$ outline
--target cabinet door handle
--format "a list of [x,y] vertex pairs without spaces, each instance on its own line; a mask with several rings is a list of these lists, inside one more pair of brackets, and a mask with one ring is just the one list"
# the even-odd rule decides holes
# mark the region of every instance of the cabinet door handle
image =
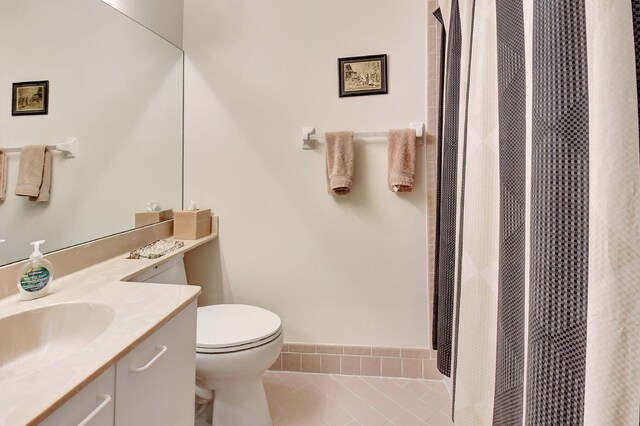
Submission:
[[109,394],[98,394],[96,399],[103,401],[86,417],[77,425],[79,426],[84,426],[88,424],[91,420],[111,402],[112,398]]
[[160,349],[160,353],[159,351],[148,363],[141,367],[131,367],[130,372],[133,373],[137,373],[142,372],[146,370],[150,367],[168,350],[167,346],[162,345],[158,345],[155,349]]

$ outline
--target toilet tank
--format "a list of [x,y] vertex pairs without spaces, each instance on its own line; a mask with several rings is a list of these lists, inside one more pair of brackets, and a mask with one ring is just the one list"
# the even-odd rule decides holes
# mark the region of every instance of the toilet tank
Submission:
[[144,282],[166,284],[171,284],[186,285],[187,281],[183,255],[178,255],[159,265],[157,265],[139,274],[128,280],[132,282]]

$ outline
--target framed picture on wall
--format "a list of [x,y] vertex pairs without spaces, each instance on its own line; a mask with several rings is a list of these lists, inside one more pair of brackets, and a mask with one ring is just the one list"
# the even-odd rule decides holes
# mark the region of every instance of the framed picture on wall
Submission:
[[387,94],[387,54],[342,58],[338,58],[339,78],[339,97],[358,96],[381,94]]
[[13,83],[12,100],[12,116],[27,115],[39,115],[48,114],[49,81],[31,81],[29,82],[23,82]]

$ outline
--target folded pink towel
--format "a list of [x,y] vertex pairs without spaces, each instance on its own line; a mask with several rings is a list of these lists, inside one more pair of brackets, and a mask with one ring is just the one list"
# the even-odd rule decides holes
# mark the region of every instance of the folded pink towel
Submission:
[[349,194],[352,185],[354,166],[353,132],[349,131],[333,132],[326,134],[326,169],[328,188],[329,195],[344,195]]
[[22,148],[20,159],[18,178],[15,194],[19,196],[28,196],[33,201],[48,201],[51,179],[51,153],[46,149],[46,145],[30,145]]
[[399,130],[388,130],[388,181],[390,189],[394,192],[411,192],[413,188],[415,172],[416,154],[416,133],[415,129],[403,129]]
[[8,161],[6,152],[0,148],[0,201],[5,200],[6,196],[7,185],[8,177]]

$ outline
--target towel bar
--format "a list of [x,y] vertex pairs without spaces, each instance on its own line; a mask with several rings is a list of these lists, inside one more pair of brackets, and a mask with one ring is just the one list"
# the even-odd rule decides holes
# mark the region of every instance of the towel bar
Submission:
[[[78,143],[77,138],[71,137],[66,139],[66,141],[55,145],[47,145],[47,150],[56,150],[61,152],[65,154],[66,158],[74,158],[78,156]],[[16,147],[14,148],[3,148],[3,152],[11,153],[20,152],[22,148],[20,147]]]
[[[302,149],[306,150],[315,149],[315,141],[326,138],[324,134],[315,134],[315,127],[308,126],[302,128]],[[424,142],[424,122],[412,122],[408,127],[416,130],[416,144],[421,146]],[[387,132],[354,132],[353,139],[372,138],[387,138]]]

